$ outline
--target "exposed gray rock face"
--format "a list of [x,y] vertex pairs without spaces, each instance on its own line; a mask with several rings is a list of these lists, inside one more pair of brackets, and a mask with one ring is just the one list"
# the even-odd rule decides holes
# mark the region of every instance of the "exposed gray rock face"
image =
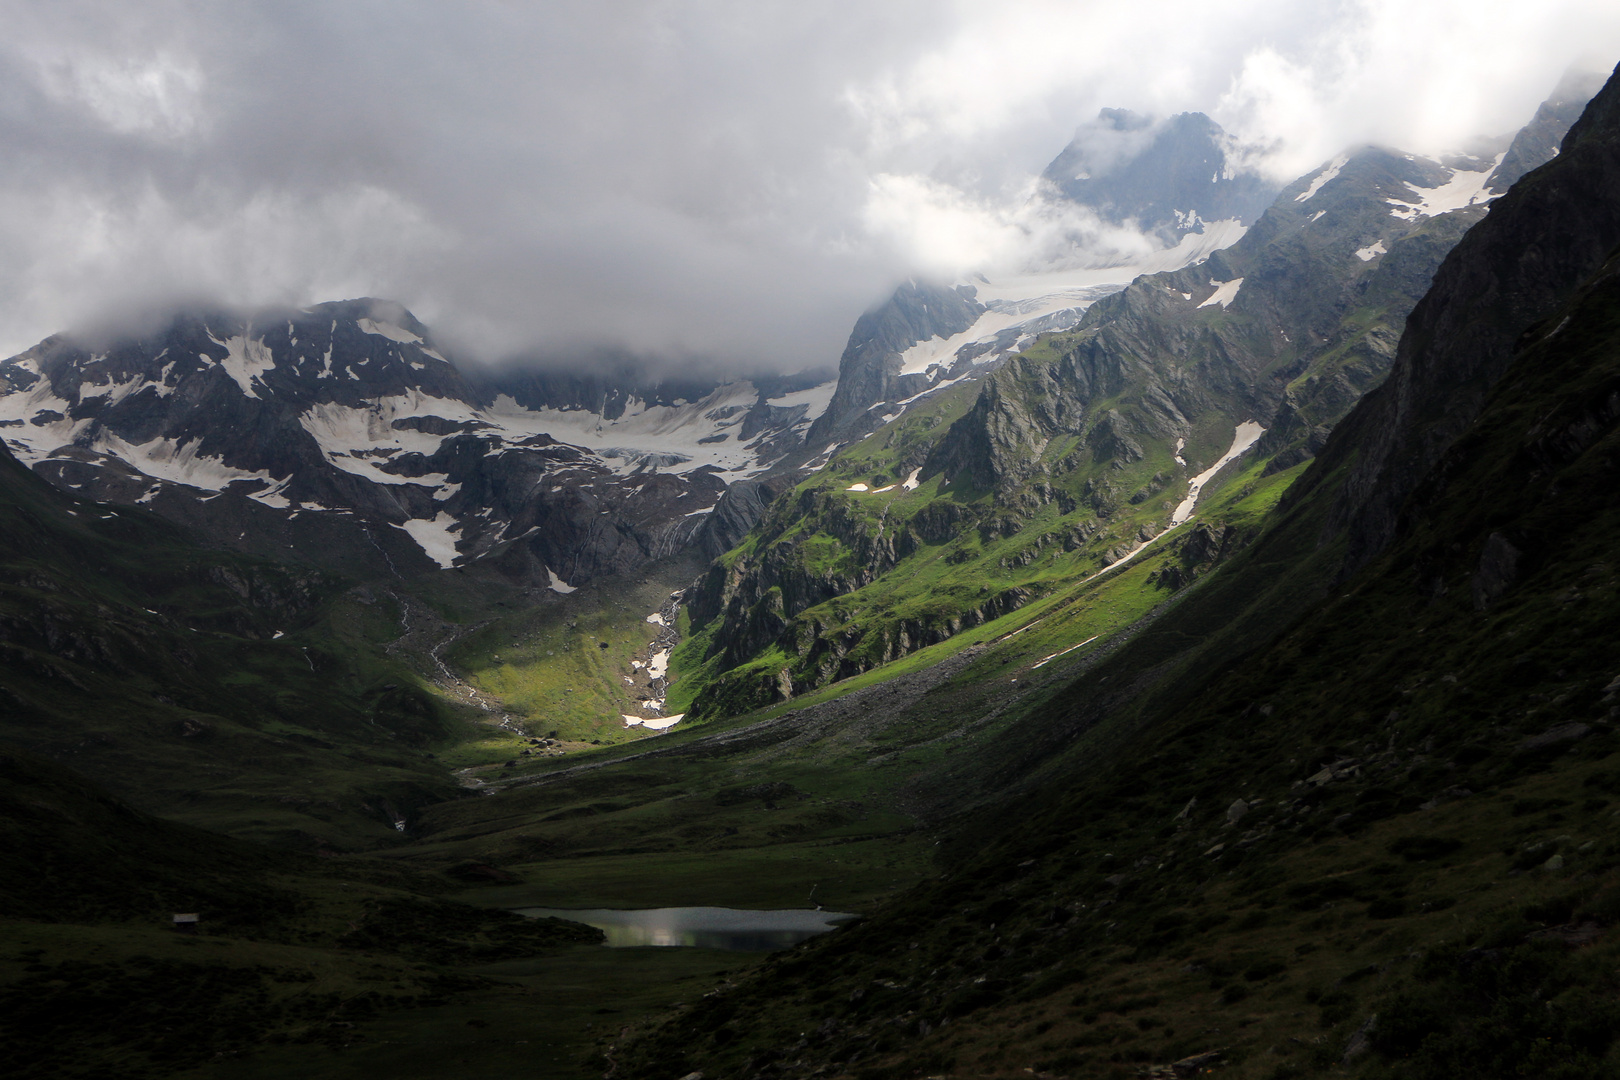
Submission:
[[1592,732],[1590,726],[1579,722],[1566,722],[1554,726],[1535,736],[1523,740],[1517,749],[1522,752],[1541,750],[1575,742]]
[[1521,552],[1499,533],[1492,533],[1487,539],[1481,554],[1478,568],[1471,583],[1475,609],[1483,611],[1517,580]]
[[696,543],[706,558],[714,559],[737,546],[764,515],[772,501],[790,487],[792,478],[779,476],[760,480],[743,480],[732,483],[720,497],[696,537]]

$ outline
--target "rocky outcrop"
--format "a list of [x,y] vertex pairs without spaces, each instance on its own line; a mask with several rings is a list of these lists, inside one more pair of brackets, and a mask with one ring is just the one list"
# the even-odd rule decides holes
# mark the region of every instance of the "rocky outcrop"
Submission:
[[689,715],[697,720],[726,716],[786,700],[828,684],[869,671],[1016,610],[1036,597],[1035,591],[1022,587],[1004,590],[949,615],[907,617],[863,623],[830,624],[814,617],[776,623],[783,627],[775,641],[792,660],[780,667],[738,666],[704,688],[689,707]]
[[913,280],[899,287],[886,302],[859,317],[840,360],[838,385],[828,409],[811,425],[805,446],[813,453],[830,444],[852,441],[875,429],[883,418],[870,415],[873,406],[926,390],[931,382],[925,375],[901,375],[901,354],[915,344],[938,337],[946,339],[968,329],[986,309],[974,300],[972,287],[954,288]]
[[694,542],[705,557],[715,559],[738,545],[764,516],[770,504],[790,486],[790,477],[774,476],[756,480],[734,481],[717,500],[711,513],[705,517]]

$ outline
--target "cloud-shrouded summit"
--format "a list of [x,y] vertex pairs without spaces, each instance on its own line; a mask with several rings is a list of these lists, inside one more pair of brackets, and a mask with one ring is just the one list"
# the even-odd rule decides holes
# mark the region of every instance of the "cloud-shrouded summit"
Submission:
[[[1583,0],[1527,5],[1372,0],[1322,7],[1261,0],[1225,5],[1166,2],[1145,19],[1140,9],[1106,3],[662,4],[443,5],[420,3],[152,3],[118,6],[0,0],[7,33],[0,47],[0,356],[16,352],[54,331],[182,303],[303,304],[362,294],[397,297],[470,356],[561,355],[585,347],[758,368],[826,367],[838,354],[852,318],[906,274],[1017,268],[1078,228],[1030,201],[1041,170],[1105,106],[1159,116],[1205,111],[1252,152],[1247,166],[1274,182],[1296,176],[1348,144],[1375,141],[1433,154],[1518,127],[1571,64],[1609,67],[1620,50],[1620,10]],[[1088,222],[1099,243],[1125,249],[1141,239],[1109,222]]]

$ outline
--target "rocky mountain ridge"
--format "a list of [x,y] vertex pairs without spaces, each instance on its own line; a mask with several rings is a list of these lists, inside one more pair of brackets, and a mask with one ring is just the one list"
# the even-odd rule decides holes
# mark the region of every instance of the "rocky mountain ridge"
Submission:
[[667,385],[460,369],[437,349],[428,330],[401,306],[359,299],[293,311],[185,313],[149,333],[98,344],[58,335],[0,365],[0,429],[12,450],[63,489],[111,503],[144,505],[224,543],[280,558],[324,560],[367,575],[414,574],[474,564],[529,587],[562,591],[683,549],[704,534],[708,514],[729,482],[761,473],[798,441],[833,389],[815,377]]
[[[1083,218],[1071,226],[1064,249],[1046,253],[1049,263],[991,277],[975,272],[954,285],[910,281],[858,321],[839,364],[840,387],[830,406],[808,433],[809,449],[822,454],[870,433],[919,396],[963,380],[979,378],[1043,333],[1073,327],[1090,304],[1120,289],[1137,275],[1180,268],[1234,242],[1274,197],[1276,186],[1243,167],[1244,150],[1204,114],[1182,114],[1159,123],[1124,110],[1105,109],[1096,121],[1083,127],[1045,170],[1035,200],[1060,217],[1065,207]],[[1097,222],[1142,233],[1144,250],[1114,251],[1087,231]]]
[[[1389,370],[1405,321],[1449,250],[1486,212],[1506,148],[1489,156],[1439,162],[1379,147],[1354,148],[1293,182],[1237,241],[1189,267],[1145,276],[1088,306],[1078,326],[1006,357],[980,379],[922,401],[863,441],[835,454],[828,466],[768,511],[747,543],[715,566],[689,598],[693,626],[710,651],[688,657],[714,689],[699,694],[692,711],[700,715],[749,707],[855,675],[957,634],[1121,559],[1189,519],[1209,473],[1247,451],[1265,476],[1295,470],[1321,447],[1329,431]],[[919,582],[910,590],[885,582],[890,574]]]
[[1620,242],[1620,207],[1611,196],[1620,184],[1620,102],[1613,85],[1593,99],[1564,137],[1556,159],[1560,168],[1527,173],[1492,209],[1492,229],[1469,235],[1446,259],[1422,303],[1412,313],[1392,377],[1356,413],[1357,435],[1341,440],[1300,494],[1301,498],[1342,467],[1348,474],[1337,484],[1333,526],[1347,534],[1346,574],[1365,564],[1386,548],[1399,531],[1403,504],[1452,443],[1477,418],[1528,331],[1553,314],[1576,285],[1597,272]]

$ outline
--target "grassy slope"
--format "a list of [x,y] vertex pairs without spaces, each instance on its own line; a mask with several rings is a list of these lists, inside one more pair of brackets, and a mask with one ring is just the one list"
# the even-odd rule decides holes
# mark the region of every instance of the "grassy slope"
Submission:
[[[616,743],[644,737],[649,729],[626,727],[622,715],[641,715],[636,695],[649,693],[645,674],[632,666],[634,660],[645,663],[659,628],[646,619],[665,605],[672,591],[689,583],[700,567],[692,558],[677,558],[648,566],[631,577],[596,583],[538,606],[500,615],[447,649],[446,659],[472,683],[498,699],[533,732],[556,732],[558,738],[570,743]],[[458,761],[467,764],[509,760],[516,744],[492,731],[478,752],[466,747]]]
[[[1054,483],[1076,503],[1086,498],[1085,491],[1107,490],[1108,510],[1101,516],[1092,504],[1065,511],[1055,500],[1009,515],[997,510],[1009,501],[1004,493],[953,490],[937,475],[913,490],[851,492],[846,489],[859,482],[875,488],[903,481],[929,434],[942,432],[971,399],[959,388],[839,453],[832,463],[779,501],[772,510],[784,522],[766,522],[725,559],[732,562],[758,556],[767,545],[788,548],[809,574],[859,576],[863,570],[861,552],[825,531],[824,514],[798,515],[796,506],[817,501],[837,503],[839,513],[854,518],[864,536],[901,533],[912,519],[939,501],[957,502],[980,527],[965,527],[943,542],[925,543],[870,584],[800,612],[794,621],[826,637],[842,637],[857,642],[838,666],[839,677],[869,671],[912,649],[896,640],[896,626],[922,626],[948,637],[947,625],[988,600],[1017,590],[1045,598],[1065,592],[1135,545],[1144,528],[1161,529],[1184,489],[1169,477],[1192,475],[1227,450],[1232,434],[1217,417],[1202,425],[1185,454],[1189,467],[1174,465],[1171,446],[1152,444],[1143,459],[1122,467],[1110,461],[1064,468]],[[757,693],[728,694],[726,685],[773,684],[777,671],[789,669],[797,685],[819,686],[829,680],[805,659],[770,648],[743,665],[726,671],[720,659],[719,620],[713,620],[684,639],[674,658],[678,681],[672,699],[708,718],[760,703]],[[1050,467],[1075,454],[1077,439],[1065,439],[1047,446],[1041,461]],[[1058,347],[1050,342],[1028,351],[1032,362]],[[951,652],[984,637],[953,637]]]
[[0,689],[6,700],[0,734],[6,741],[69,763],[147,809],[232,832],[306,845],[368,846],[398,838],[392,822],[457,791],[430,752],[460,736],[456,720],[379,647],[391,634],[387,604],[362,605],[329,578],[229,553],[201,551],[179,530],[135,508],[116,509],[72,499],[52,489],[7,456],[0,464]]
[[[1131,1075],[1140,1065],[1218,1050],[1231,1076],[1292,1077],[1345,1068],[1355,1075],[1615,1076],[1617,947],[1608,928],[1620,915],[1620,848],[1614,844],[1613,609],[1617,596],[1614,395],[1619,393],[1620,287],[1612,277],[1572,309],[1558,335],[1534,344],[1494,393],[1492,406],[1440,469],[1405,540],[1335,597],[1309,584],[1321,510],[1308,501],[1284,513],[1265,536],[1175,610],[1011,729],[1003,775],[1044,762],[1046,784],[1011,807],[957,822],[948,873],[890,904],[866,924],[815,943],[714,1005],[633,1045],[637,1076],[739,1068],[746,1059],[829,1066],[829,1075]],[[1518,580],[1482,612],[1471,591],[1490,534],[1510,535],[1521,553]],[[1583,739],[1530,741],[1579,722]]]

